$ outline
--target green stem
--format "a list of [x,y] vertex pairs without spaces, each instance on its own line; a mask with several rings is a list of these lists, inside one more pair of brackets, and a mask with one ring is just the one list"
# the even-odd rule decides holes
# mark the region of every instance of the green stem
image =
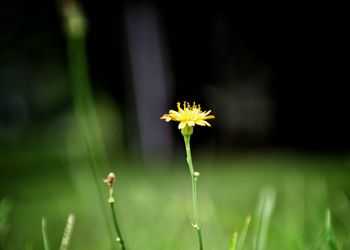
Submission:
[[199,224],[198,204],[197,203],[197,185],[196,187],[198,176],[195,175],[194,167],[193,166],[191,153],[190,142],[190,135],[184,135],[185,146],[186,148],[187,161],[189,168],[191,176],[192,190],[193,209],[194,213],[194,224],[193,226],[197,232],[199,243],[199,250],[203,250],[203,243],[202,236]]
[[114,225],[117,235],[117,241],[119,244],[121,250],[126,250],[126,249],[122,235],[119,227],[115,211],[114,206],[114,202],[110,202],[110,204],[113,220]]

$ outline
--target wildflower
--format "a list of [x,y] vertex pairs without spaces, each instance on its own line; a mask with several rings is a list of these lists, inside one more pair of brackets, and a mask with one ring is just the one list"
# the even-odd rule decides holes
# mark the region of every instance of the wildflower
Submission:
[[163,119],[167,122],[172,121],[170,120],[179,122],[178,128],[182,130],[186,127],[190,128],[195,126],[196,125],[203,126],[207,126],[211,127],[211,126],[206,120],[210,119],[214,119],[216,117],[213,115],[209,115],[211,112],[211,110],[207,111],[202,111],[200,105],[196,105],[194,101],[193,106],[192,106],[187,102],[183,102],[183,108],[181,108],[181,105],[179,101],[177,104],[178,111],[173,110],[169,110],[169,114],[165,114],[159,119]]
[[186,151],[187,161],[189,168],[191,176],[192,186],[192,194],[194,214],[194,223],[192,223],[193,228],[197,231],[198,238],[199,244],[199,249],[203,250],[203,244],[201,230],[199,224],[199,220],[197,198],[196,186],[200,173],[195,171],[192,163],[192,159],[190,145],[190,138],[192,134],[195,125],[203,126],[207,126],[211,127],[207,120],[216,118],[212,115],[208,115],[211,113],[211,110],[207,111],[202,111],[200,105],[196,105],[194,102],[192,106],[187,102],[183,102],[183,109],[179,101],[177,104],[178,111],[170,110],[168,114],[164,114],[161,118],[167,122],[174,121],[179,122],[178,128],[180,129],[184,139]]

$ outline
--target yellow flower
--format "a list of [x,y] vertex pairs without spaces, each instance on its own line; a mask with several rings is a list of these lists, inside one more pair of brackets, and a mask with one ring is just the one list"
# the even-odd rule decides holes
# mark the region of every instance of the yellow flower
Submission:
[[167,122],[171,121],[171,120],[179,122],[178,128],[183,130],[186,126],[190,127],[194,127],[196,125],[203,126],[207,126],[211,127],[211,126],[206,120],[210,119],[214,119],[216,117],[213,115],[209,115],[211,112],[211,110],[207,111],[201,111],[201,109],[200,105],[196,105],[194,102],[192,107],[188,102],[184,102],[183,104],[183,108],[181,108],[181,105],[179,101],[177,104],[178,111],[173,110],[169,110],[169,114],[165,114],[159,119],[163,119]]

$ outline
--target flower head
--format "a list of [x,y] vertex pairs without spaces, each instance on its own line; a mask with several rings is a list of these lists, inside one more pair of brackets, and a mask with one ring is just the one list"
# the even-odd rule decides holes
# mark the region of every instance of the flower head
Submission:
[[187,126],[189,127],[193,127],[196,125],[203,126],[207,126],[211,127],[211,126],[206,120],[210,119],[214,119],[216,117],[213,115],[209,115],[211,112],[211,110],[207,111],[201,111],[201,109],[200,105],[196,105],[194,102],[192,106],[187,102],[183,102],[183,109],[179,101],[177,104],[178,111],[173,110],[169,110],[169,114],[165,114],[159,119],[163,119],[167,122],[172,121],[170,120],[179,122],[178,128],[182,130]]

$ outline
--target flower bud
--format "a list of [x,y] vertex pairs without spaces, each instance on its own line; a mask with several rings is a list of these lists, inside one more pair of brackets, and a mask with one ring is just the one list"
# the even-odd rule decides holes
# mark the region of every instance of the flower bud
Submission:
[[107,178],[103,180],[106,184],[107,183],[108,186],[111,187],[113,186],[115,179],[116,176],[114,176],[116,175],[112,172],[108,174]]

